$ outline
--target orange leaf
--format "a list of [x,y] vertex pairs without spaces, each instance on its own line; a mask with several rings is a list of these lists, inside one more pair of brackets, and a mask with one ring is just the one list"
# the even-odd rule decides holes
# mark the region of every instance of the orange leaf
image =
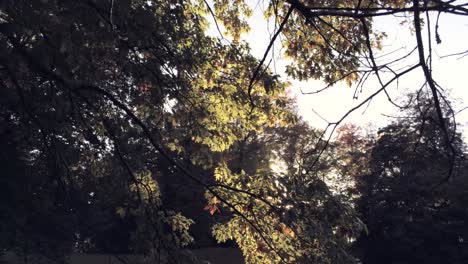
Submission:
[[216,206],[218,205],[213,204],[209,204],[204,207],[205,212],[206,211],[209,211],[210,215],[214,215],[214,213],[219,212],[217,213],[221,213],[218,207]]

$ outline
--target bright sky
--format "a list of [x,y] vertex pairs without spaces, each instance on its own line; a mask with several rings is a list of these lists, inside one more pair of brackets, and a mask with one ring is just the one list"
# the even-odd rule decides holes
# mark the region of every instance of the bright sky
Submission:
[[[352,99],[355,89],[349,87],[345,84],[338,84],[333,87],[318,94],[310,95],[304,95],[300,92],[314,91],[324,87],[324,83],[320,81],[299,82],[289,78],[283,73],[287,62],[280,54],[281,42],[277,39],[274,49],[275,63],[271,64],[272,69],[282,76],[283,80],[289,80],[292,84],[291,89],[297,99],[299,114],[313,126],[319,128],[325,128],[327,123],[324,119],[333,122],[341,118],[349,109],[358,104],[379,88],[376,79],[369,79],[358,99]],[[435,81],[445,89],[455,101],[454,107],[455,113],[468,105],[468,80],[464,79],[468,72],[468,56],[463,58],[456,56],[440,59],[439,56],[460,52],[468,50],[468,18],[443,14],[440,16],[439,29],[442,43],[437,46],[433,40],[434,49],[433,74]],[[374,30],[387,32],[388,37],[384,42],[384,47],[379,53],[375,54],[376,57],[397,50],[383,58],[392,60],[412,49],[415,45],[415,37],[409,30],[409,25],[401,26],[399,19],[392,17],[375,19]],[[373,99],[365,112],[366,107],[361,108],[348,117],[344,122],[352,122],[361,125],[372,123],[377,127],[385,125],[389,119],[382,115],[394,115],[398,113],[398,109],[389,102],[383,93]],[[261,3],[255,6],[253,17],[249,20],[252,30],[243,37],[251,46],[253,55],[261,59],[267,47],[273,31],[273,23],[269,24],[264,18],[262,13],[263,7]],[[412,74],[400,79],[398,87],[394,85],[387,90],[393,99],[398,99],[408,92],[417,90],[422,84],[422,71],[419,69]],[[468,139],[468,110],[460,112],[456,117],[459,124],[464,126],[463,130],[466,139]],[[435,16],[431,21],[431,27],[434,32]],[[214,27],[211,34],[220,36]],[[390,75],[384,75],[383,79],[391,79]]]

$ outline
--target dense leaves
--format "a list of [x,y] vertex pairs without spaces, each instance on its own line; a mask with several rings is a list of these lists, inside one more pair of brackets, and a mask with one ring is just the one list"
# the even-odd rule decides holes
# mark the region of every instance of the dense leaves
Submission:
[[[187,177],[174,164],[200,165],[199,172],[212,167],[218,160],[213,152],[226,151],[237,140],[251,131],[258,131],[287,120],[286,98],[280,95],[285,86],[267,71],[260,78],[269,80],[255,86],[250,98],[242,88],[257,61],[249,55],[247,45],[226,46],[205,35],[206,23],[198,4],[142,1],[98,1],[76,2],[42,1],[7,1],[2,4],[1,42],[2,52],[2,126],[7,154],[3,160],[8,175],[2,187],[9,200],[2,208],[2,235],[6,240],[5,249],[33,252],[46,252],[34,245],[40,244],[54,250],[59,249],[54,243],[60,244],[59,255],[70,251],[131,252],[145,252],[170,258],[173,250],[190,243],[192,239],[187,230],[193,222],[181,215],[167,197],[161,197],[161,192],[168,192],[174,177]],[[35,233],[53,226],[60,236]],[[30,207],[16,208],[23,200],[32,203]],[[256,109],[250,108],[249,99],[256,100]],[[200,181],[209,180],[199,173]],[[59,229],[60,224],[72,227]],[[21,192],[19,188],[33,188]],[[259,87],[266,82],[269,87]]]
[[362,259],[364,263],[442,263],[464,263],[468,258],[466,247],[463,241],[467,234],[463,227],[468,219],[468,212],[462,204],[466,203],[465,196],[468,182],[466,150],[458,134],[453,134],[453,142],[459,155],[454,162],[453,174],[450,182],[440,185],[450,167],[450,157],[447,152],[440,126],[435,119],[435,110],[425,99],[406,116],[380,130],[376,142],[372,147],[369,162],[369,171],[357,177],[357,186],[360,196],[357,200],[356,204],[370,233],[361,237],[357,244],[362,251]]

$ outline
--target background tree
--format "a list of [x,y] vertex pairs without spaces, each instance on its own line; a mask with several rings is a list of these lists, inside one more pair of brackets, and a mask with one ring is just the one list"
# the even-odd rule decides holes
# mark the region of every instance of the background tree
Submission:
[[[223,198],[235,205],[243,215],[234,215],[226,220],[216,224],[213,228],[213,232],[218,241],[223,242],[233,238],[242,250],[248,263],[348,263],[356,261],[348,252],[351,240],[363,227],[362,222],[356,218],[353,209],[332,192],[325,182],[326,175],[332,170],[332,157],[324,159],[329,153],[319,155],[321,147],[318,143],[320,133],[300,120],[286,128],[273,128],[260,135],[251,135],[244,148],[245,152],[242,156],[251,164],[261,159],[263,166],[256,166],[254,170],[244,170],[236,171],[237,166],[232,166],[232,162],[215,169],[216,180],[222,184],[246,192],[239,192],[220,189]],[[214,197],[208,195],[212,208],[218,208],[223,212],[230,209],[224,206]],[[265,199],[253,199],[250,193]],[[252,225],[249,221],[253,221],[256,225]]]
[[[447,169],[452,165],[444,141],[444,135],[439,124],[436,111],[431,103],[426,98],[422,98],[406,114],[379,131],[369,159],[369,169],[355,176],[359,198],[356,201],[357,209],[368,229],[368,233],[361,236],[356,244],[360,251],[363,263],[464,263],[468,256],[463,241],[467,234],[463,227],[468,219],[465,195],[468,182],[466,148],[458,133],[452,133],[452,143],[459,155],[455,163],[451,180],[443,184]],[[453,122],[445,125],[453,129]]]

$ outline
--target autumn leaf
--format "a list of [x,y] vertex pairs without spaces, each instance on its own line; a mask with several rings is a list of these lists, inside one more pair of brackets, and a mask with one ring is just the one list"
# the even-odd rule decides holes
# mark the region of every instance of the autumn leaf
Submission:
[[208,205],[207,204],[204,208],[205,211],[209,211],[210,215],[214,215],[215,212],[221,213],[217,205],[219,202],[217,198],[218,197],[213,197],[213,198],[209,200]]
[[204,209],[205,211],[209,211],[210,215],[214,215],[215,212],[221,213],[218,207],[216,206],[218,205],[210,205],[210,204],[204,207]]
[[282,231],[283,233],[284,234],[289,236],[293,238],[295,237],[295,235],[294,231],[290,228],[286,226],[284,226]]

